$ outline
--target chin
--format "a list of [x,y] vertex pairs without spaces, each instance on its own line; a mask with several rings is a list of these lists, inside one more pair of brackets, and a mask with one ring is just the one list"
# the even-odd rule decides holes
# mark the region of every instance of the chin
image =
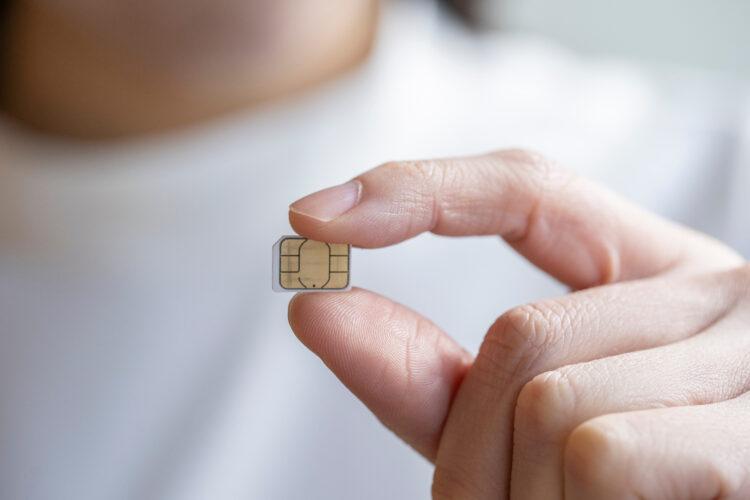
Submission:
[[191,124],[232,110],[283,97],[340,74],[366,57],[375,35],[378,10],[377,0],[188,0],[176,6],[172,0],[72,0],[63,4],[46,0],[20,3],[11,17],[7,66],[12,67],[4,82],[6,111],[35,130],[85,138],[106,138],[144,134]]

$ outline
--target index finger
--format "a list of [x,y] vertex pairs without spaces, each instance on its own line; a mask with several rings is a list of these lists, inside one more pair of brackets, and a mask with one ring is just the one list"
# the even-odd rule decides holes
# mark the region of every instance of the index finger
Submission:
[[299,234],[318,240],[349,243],[362,247],[379,247],[391,245],[425,232],[453,236],[498,234],[534,264],[574,288],[584,288],[611,282],[652,276],[681,266],[728,267],[742,262],[741,258],[716,241],[642,210],[601,187],[555,167],[538,155],[516,150],[508,150],[480,156],[439,160],[389,163],[364,173],[348,183],[320,191],[290,205],[290,223]]

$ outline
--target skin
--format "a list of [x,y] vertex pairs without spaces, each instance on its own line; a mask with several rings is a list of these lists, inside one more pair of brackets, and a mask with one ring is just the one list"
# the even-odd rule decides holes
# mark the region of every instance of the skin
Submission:
[[440,499],[674,499],[749,498],[750,486],[750,268],[738,254],[713,239],[643,211],[594,184],[565,172],[539,156],[525,151],[504,151],[477,157],[385,164],[355,178],[360,192],[353,207],[336,206],[338,187],[305,198],[290,206],[290,220],[295,230],[306,237],[370,248],[393,245],[426,231],[449,236],[498,235],[531,262],[577,291],[556,299],[520,306],[502,313],[489,329],[476,357],[471,355],[425,317],[382,296],[359,288],[347,293],[297,294],[289,306],[289,321],[295,333],[384,424],[435,465],[433,496]]
[[364,59],[373,41],[377,18],[377,0],[138,0],[13,0],[8,19],[1,87],[4,110],[29,127],[48,133],[94,139],[141,135],[183,126],[243,107],[250,107],[298,92],[337,75]]

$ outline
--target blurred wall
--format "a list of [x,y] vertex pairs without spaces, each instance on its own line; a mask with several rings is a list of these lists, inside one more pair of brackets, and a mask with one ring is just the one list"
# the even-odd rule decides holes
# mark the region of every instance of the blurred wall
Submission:
[[659,62],[668,62],[750,76],[750,0],[632,0],[628,2],[608,0],[465,0],[461,3],[471,2],[472,17],[484,26],[529,30],[550,36],[573,48],[592,53],[613,54]]

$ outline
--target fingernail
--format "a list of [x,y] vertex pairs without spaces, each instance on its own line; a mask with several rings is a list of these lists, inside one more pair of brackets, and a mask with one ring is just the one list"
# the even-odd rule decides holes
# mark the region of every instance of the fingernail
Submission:
[[326,222],[334,219],[356,206],[359,201],[362,186],[360,182],[355,179],[346,183],[319,191],[303,198],[293,203],[290,207],[291,211]]

